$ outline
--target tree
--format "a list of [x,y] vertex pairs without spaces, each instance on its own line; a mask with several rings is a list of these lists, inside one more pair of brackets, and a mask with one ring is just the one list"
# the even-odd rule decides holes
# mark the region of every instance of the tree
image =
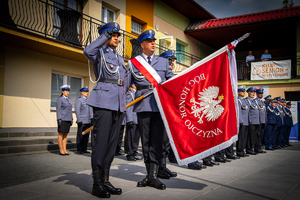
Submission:
[[283,8],[293,7],[294,3],[293,0],[283,0]]

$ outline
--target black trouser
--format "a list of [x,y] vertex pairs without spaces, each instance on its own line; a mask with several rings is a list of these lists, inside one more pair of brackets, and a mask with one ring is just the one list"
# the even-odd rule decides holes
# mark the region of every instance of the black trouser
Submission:
[[127,157],[134,156],[138,155],[137,154],[137,151],[140,137],[139,128],[138,130],[138,125],[134,124],[132,125],[134,126],[130,127],[131,128],[126,127],[126,131],[124,144],[125,150],[127,153]]
[[285,136],[284,134],[285,141],[284,139],[284,144],[288,145],[289,143],[289,138],[291,130],[292,127],[288,126],[286,128]]
[[211,161],[211,156],[210,156],[203,158],[203,163],[207,163]]
[[234,156],[234,152],[233,147],[234,144],[231,145],[227,148],[225,150],[226,157],[230,157]]
[[224,155],[225,157],[225,150],[223,150],[225,149],[221,150],[215,153],[214,155],[215,159],[225,159]]
[[164,139],[163,146],[163,156],[164,158],[168,157],[168,156],[170,152],[170,145],[169,138],[168,138],[166,130],[164,130],[163,141]]
[[172,149],[172,148],[169,149],[169,153],[168,157],[169,161],[173,161],[176,160],[175,154],[174,153]]
[[258,128],[257,134],[257,138],[255,140],[254,149],[256,152],[261,150],[261,147],[263,142],[265,131],[265,126],[267,125],[263,124],[260,124]]
[[250,126],[249,124],[249,132],[247,140],[246,152],[248,153],[253,152],[254,147],[257,142],[256,141],[258,137],[258,135],[259,125],[255,125],[251,124]]
[[144,160],[145,163],[156,163],[158,166],[158,161],[163,158],[162,151],[163,143],[163,139],[164,125],[161,116],[159,112],[139,112],[141,113],[137,113],[139,130],[141,135],[141,139],[143,152]]
[[117,143],[116,152],[115,150],[116,154],[118,152],[120,152],[122,144],[123,137],[125,125],[121,125],[121,127],[119,131],[118,141]]
[[115,111],[104,109],[93,107],[94,120],[93,139],[94,139],[92,149],[91,162],[92,166],[92,170],[95,171],[102,169],[109,169],[113,160],[118,140],[119,135],[119,131],[123,120],[123,112]]
[[243,126],[245,125],[240,124],[238,136],[238,141],[236,143],[236,153],[238,156],[242,156],[246,153],[244,151],[246,147],[248,134],[248,126]]
[[82,135],[82,132],[87,129],[91,127],[91,124],[82,124],[80,125],[76,124],[78,125],[76,141],[77,145],[77,151],[83,152],[87,151],[87,149],[89,137],[90,132],[84,135]]
[[282,131],[281,131],[283,126],[278,126],[277,129],[277,133],[276,137],[275,142],[276,147],[281,145],[281,141]]

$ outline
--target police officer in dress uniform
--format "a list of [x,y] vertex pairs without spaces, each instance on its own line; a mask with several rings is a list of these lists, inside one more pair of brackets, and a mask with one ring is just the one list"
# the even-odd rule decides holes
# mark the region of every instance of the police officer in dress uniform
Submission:
[[277,126],[276,124],[277,131],[275,139],[275,146],[273,148],[277,149],[281,149],[280,144],[281,146],[281,141],[282,131],[281,131],[284,125],[284,114],[282,106],[281,97],[277,97],[274,99],[277,99],[277,105],[276,107],[279,112],[280,119],[279,117],[277,117],[278,121],[277,119]]
[[236,143],[236,152],[237,156],[242,157],[247,157],[250,156],[246,154],[244,150],[245,150],[246,146],[248,133],[249,123],[249,107],[247,103],[247,100],[244,98],[245,94],[245,86],[242,86],[238,87],[238,99],[239,119],[239,127],[238,140]]
[[72,109],[72,103],[70,98],[68,97],[70,89],[70,85],[64,85],[59,88],[62,90],[62,94],[58,98],[56,104],[57,123],[58,125],[58,143],[60,151],[60,155],[64,156],[69,155],[66,149],[66,143],[67,139],[66,139],[73,122]]
[[[126,115],[125,120],[126,118],[126,129],[124,145],[125,147],[125,151],[127,154],[126,156],[128,161],[134,161],[143,159],[138,156],[137,155],[137,151],[140,138],[140,133],[138,127],[138,123],[137,116],[136,112],[133,112],[133,106],[127,108]],[[136,88],[134,84],[131,85],[133,86],[130,86],[129,90],[126,95],[126,103],[127,105],[132,102],[135,98]]]
[[287,148],[287,146],[292,146],[289,143],[289,138],[291,130],[291,129],[293,126],[293,118],[292,114],[290,110],[291,106],[291,102],[287,102],[286,105],[285,110],[286,116],[285,120],[286,130],[284,137],[283,135],[284,139],[284,144]]
[[260,125],[259,116],[259,112],[258,107],[255,101],[255,90],[253,87],[249,87],[247,91],[248,95],[248,97],[246,98],[249,108],[249,129],[247,142],[246,149],[246,153],[252,155],[256,155],[256,153],[254,151],[254,147],[257,142],[256,141],[258,137],[259,125]]
[[274,136],[276,129],[277,120],[276,119],[279,114],[277,108],[276,110],[277,101],[276,99],[272,99],[267,107],[267,121],[265,137],[265,144],[266,150],[275,150],[273,149],[274,141]]
[[286,109],[286,101],[283,97],[281,100],[281,104],[280,104],[282,108],[283,114],[283,122],[279,138],[278,139],[278,143],[280,148],[282,148],[287,147],[284,144],[284,142],[285,138],[283,137],[287,134],[285,134],[287,130],[286,121],[287,115],[286,117],[286,112],[285,107]]
[[264,99],[266,100],[264,102],[266,107],[269,105],[271,100],[272,100],[271,95],[267,95]]
[[[137,112],[139,129],[141,134],[143,153],[144,160],[147,172],[147,176],[142,181],[138,182],[137,187],[143,187],[150,186],[159,189],[166,189],[166,186],[157,177],[159,161],[163,158],[162,145],[163,147],[163,134],[165,128],[153,94],[151,94],[136,104],[135,103],[133,111]],[[154,54],[155,48],[155,31],[151,30],[147,30],[139,35],[138,40],[141,44],[143,51],[139,58],[144,59],[157,73],[161,79],[162,82],[174,76],[174,75],[166,59],[160,57]],[[137,88],[136,98],[152,90],[153,86],[141,72],[129,61],[128,65],[132,75],[131,80],[132,78]]]
[[82,96],[77,99],[75,103],[75,111],[77,119],[78,130],[77,131],[77,136],[76,140],[77,144],[77,153],[81,154],[86,153],[90,153],[87,149],[89,137],[89,132],[82,136],[82,132],[87,129],[91,127],[93,123],[93,112],[92,107],[91,107],[87,105],[88,95],[89,91],[87,86],[86,86],[80,89],[80,91]]
[[98,197],[109,198],[111,194],[121,195],[122,191],[121,188],[115,188],[109,181],[109,170],[114,157],[120,129],[123,119],[123,114],[126,110],[125,99],[127,80],[127,69],[122,58],[115,49],[118,46],[120,33],[119,30],[119,23],[111,22],[101,26],[98,30],[100,36],[84,49],[84,55],[92,62],[97,83],[94,87],[87,102],[87,104],[93,107],[94,125],[93,133],[95,141],[92,147],[92,153],[91,157],[92,165],[92,171],[94,183],[92,189],[92,194]]
[[263,96],[264,89],[259,88],[257,89],[256,90],[256,96],[257,96],[255,100],[256,103],[259,111],[259,119],[260,123],[258,131],[258,136],[255,144],[254,149],[256,153],[266,153],[266,151],[263,151],[261,148],[261,147],[263,144],[265,132],[266,120],[266,108],[265,103],[261,100]]

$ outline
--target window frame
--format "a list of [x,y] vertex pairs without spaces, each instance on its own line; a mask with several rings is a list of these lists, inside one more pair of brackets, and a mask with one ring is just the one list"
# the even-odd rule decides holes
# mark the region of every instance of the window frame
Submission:
[[[51,76],[51,78],[53,73],[54,74],[63,75],[63,85],[67,84],[67,81],[68,77],[72,77],[81,79],[81,88],[84,87],[84,77],[82,77],[78,76],[65,73],[58,72],[52,71]],[[51,79],[51,90],[50,94],[51,92],[50,97],[50,110],[56,112],[56,107],[51,107],[51,106],[52,97],[51,99],[52,94],[52,78]],[[75,111],[75,107],[73,108],[72,106],[72,110],[73,112]],[[72,88],[71,84],[70,87]]]
[[103,13],[102,12],[101,14],[101,21],[105,23],[109,23],[108,20],[108,15],[107,17],[108,12],[106,11],[111,11],[113,14],[113,21],[111,22],[115,22],[116,17],[116,13],[115,10],[113,10],[103,5],[102,6],[102,10],[100,11],[103,12],[103,8],[104,10],[104,19],[102,19]]
[[[131,32],[135,34],[139,35],[143,32],[144,26],[146,24],[144,24],[138,20],[134,18],[131,18]],[[141,32],[140,33],[133,31],[132,27],[133,25],[133,21],[137,22],[138,24],[139,22],[138,26],[140,23],[141,27]]]

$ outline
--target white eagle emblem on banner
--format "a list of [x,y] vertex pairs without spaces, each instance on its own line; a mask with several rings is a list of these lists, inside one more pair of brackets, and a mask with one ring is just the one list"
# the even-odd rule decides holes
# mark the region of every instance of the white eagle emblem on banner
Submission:
[[[214,121],[218,118],[220,117],[224,110],[224,107],[218,104],[224,99],[224,95],[218,96],[219,92],[219,87],[214,86],[210,86],[210,87],[203,89],[203,92],[199,92],[198,96],[199,98],[198,99],[200,102],[195,101],[195,98],[193,98],[189,101],[194,105],[190,108],[193,110],[192,113],[195,117],[199,119],[198,123],[202,124],[203,120],[202,119],[204,115],[208,122],[209,121]],[[218,98],[218,99],[215,98],[219,97]]]

